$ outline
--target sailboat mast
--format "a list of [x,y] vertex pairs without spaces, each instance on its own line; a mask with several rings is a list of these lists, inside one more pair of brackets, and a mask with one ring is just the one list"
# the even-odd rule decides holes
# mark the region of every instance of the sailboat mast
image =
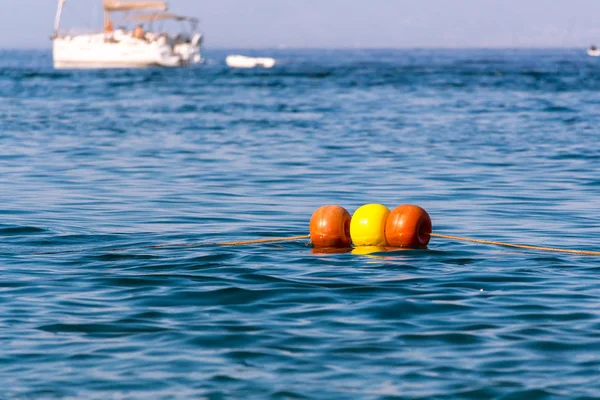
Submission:
[[66,0],[59,0],[58,2],[58,6],[55,19],[54,29],[54,33],[56,34],[58,30],[60,23],[63,7]]

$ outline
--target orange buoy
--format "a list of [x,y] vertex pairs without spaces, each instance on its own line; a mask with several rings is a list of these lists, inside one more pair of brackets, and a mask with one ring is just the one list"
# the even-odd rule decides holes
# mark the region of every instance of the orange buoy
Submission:
[[427,212],[422,208],[415,205],[406,204],[397,207],[392,211],[388,217],[385,228],[385,234],[388,244],[393,247],[422,248],[426,247],[430,239],[430,235],[432,231],[432,224],[431,219]]
[[310,237],[314,247],[319,248],[331,247],[338,248],[342,248],[349,247],[351,243],[350,234],[350,227],[351,217],[348,211],[341,206],[333,205],[327,205],[321,207],[314,212],[310,221]]

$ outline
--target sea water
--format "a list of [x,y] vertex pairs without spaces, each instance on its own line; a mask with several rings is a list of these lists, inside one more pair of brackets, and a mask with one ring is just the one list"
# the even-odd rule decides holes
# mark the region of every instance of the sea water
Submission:
[[[206,50],[207,64],[187,69],[54,71],[49,51],[0,51],[0,376],[1,398],[140,398],[273,399],[516,398],[594,397],[600,394],[600,257],[521,250],[433,238],[427,250],[318,254],[307,241],[222,247],[210,243],[307,235],[311,213],[324,204],[339,204],[352,212],[365,203],[418,204],[429,212],[436,233],[540,246],[600,250],[600,63],[580,50],[288,50],[253,52],[278,59],[274,69],[234,70],[224,66],[225,51]],[[198,244],[194,246],[150,247],[167,244]]]

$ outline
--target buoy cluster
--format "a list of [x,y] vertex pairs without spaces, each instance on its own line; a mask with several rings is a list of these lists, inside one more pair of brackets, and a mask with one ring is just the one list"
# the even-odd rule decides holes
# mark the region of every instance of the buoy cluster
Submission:
[[401,205],[390,211],[386,206],[379,204],[367,204],[358,208],[352,216],[345,208],[337,205],[326,205],[321,207],[314,212],[310,221],[310,238],[314,248],[348,248],[353,245],[357,247],[372,246],[398,248],[425,248],[429,242],[432,229],[432,225],[430,217],[424,209],[418,206],[410,204]]

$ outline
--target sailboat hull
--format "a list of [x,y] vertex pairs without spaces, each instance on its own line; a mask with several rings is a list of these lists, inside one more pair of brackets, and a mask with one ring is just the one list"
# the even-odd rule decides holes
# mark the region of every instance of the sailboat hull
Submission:
[[58,69],[87,68],[138,68],[161,67],[181,67],[200,61],[200,52],[199,48],[186,49],[185,53],[176,53],[170,45],[160,43],[156,41],[150,42],[133,38],[116,41],[106,41],[104,34],[91,34],[55,38],[53,42],[53,55],[54,67]]

